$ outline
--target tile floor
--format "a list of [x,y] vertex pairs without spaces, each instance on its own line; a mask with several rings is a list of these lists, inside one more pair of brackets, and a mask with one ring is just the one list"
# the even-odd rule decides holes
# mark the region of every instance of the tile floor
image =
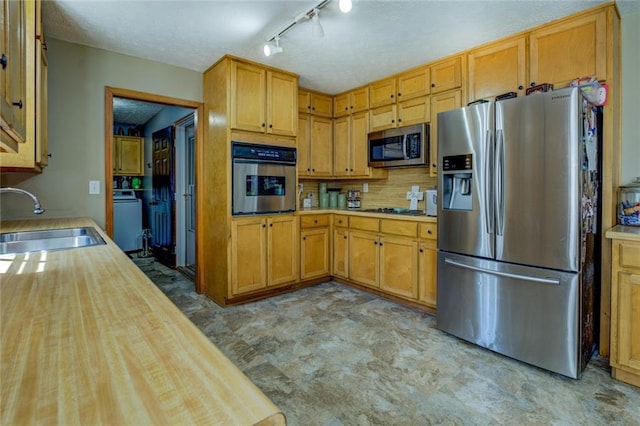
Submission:
[[148,259],[137,259],[136,263],[156,284],[285,414],[290,425],[411,425],[434,424],[463,425],[509,424],[604,425],[640,425],[640,389],[611,379],[606,359],[595,357],[590,361],[581,380],[577,381],[533,367],[456,339],[436,329],[434,317],[335,282],[331,282],[253,303],[223,309],[205,296],[196,294],[193,283],[178,273]]

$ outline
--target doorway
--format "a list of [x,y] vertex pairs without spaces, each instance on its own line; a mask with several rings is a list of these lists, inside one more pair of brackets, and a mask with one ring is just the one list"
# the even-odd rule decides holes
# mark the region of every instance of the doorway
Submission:
[[[124,89],[105,87],[105,183],[105,204],[106,230],[109,236],[113,236],[113,188],[111,184],[114,180],[113,159],[114,111],[114,101],[121,98],[133,101],[158,104],[163,107],[177,107],[176,110],[185,109],[192,118],[190,127],[182,124],[182,119],[172,119],[170,123],[172,127],[179,124],[189,133],[189,137],[182,138],[180,148],[184,153],[180,162],[176,163],[178,175],[190,174],[189,179],[192,185],[191,192],[195,195],[195,180],[197,172],[195,168],[195,148],[197,141],[203,133],[199,127],[197,117],[203,113],[203,105],[199,102],[185,100]],[[192,196],[194,200],[190,210],[180,208],[174,219],[174,230],[176,225],[181,229],[186,228],[186,224],[191,225],[193,243],[192,247],[186,248],[187,238],[179,239],[180,245],[175,249],[185,255],[178,256],[178,266],[182,266],[195,273],[197,266],[195,259],[195,223],[197,216],[195,209],[195,196]],[[151,135],[149,141],[145,140],[145,159],[144,163],[145,173],[149,174],[149,182],[152,178]],[[185,170],[185,159],[190,148],[192,157],[191,162],[192,166],[190,170]],[[187,211],[191,212],[189,218],[184,217]],[[198,283],[196,279],[196,290],[200,292]],[[149,204],[154,201],[149,194]],[[180,188],[175,191],[187,193]],[[186,143],[193,145],[188,149]],[[184,117],[184,112],[178,117]],[[146,180],[146,176],[141,179]]]
[[196,252],[196,163],[196,119],[195,114],[190,114],[180,120],[176,121],[175,126],[176,160],[183,165],[182,170],[176,177],[177,192],[182,194],[182,200],[178,195],[176,196],[178,216],[185,219],[181,223],[177,223],[177,237],[178,245],[185,248],[177,253],[177,263],[184,266],[182,272],[192,276],[195,276]]

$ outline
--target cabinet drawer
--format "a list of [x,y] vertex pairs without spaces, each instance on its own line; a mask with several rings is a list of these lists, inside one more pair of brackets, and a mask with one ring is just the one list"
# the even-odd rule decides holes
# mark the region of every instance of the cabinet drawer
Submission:
[[334,215],[334,218],[333,222],[335,227],[343,227],[345,228],[349,226],[349,217],[345,215]]
[[437,223],[423,223],[421,224],[420,225],[420,238],[424,239],[428,239],[437,240]]
[[418,225],[416,222],[402,221],[381,219],[380,222],[380,231],[385,234],[391,234],[404,236],[411,237],[417,237],[417,231]]
[[640,268],[640,244],[628,242],[620,243],[620,267]]
[[360,217],[354,216],[350,217],[349,224],[350,229],[356,229],[375,232],[379,232],[379,219]]
[[301,228],[325,227],[329,226],[329,215],[305,215],[300,217]]

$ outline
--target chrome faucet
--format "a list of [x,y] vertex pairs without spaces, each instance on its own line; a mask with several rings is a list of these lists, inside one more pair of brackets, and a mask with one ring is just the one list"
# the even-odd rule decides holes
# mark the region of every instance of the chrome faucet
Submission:
[[0,194],[5,193],[16,193],[23,194],[29,196],[33,200],[34,204],[34,208],[33,213],[38,215],[44,213],[45,211],[41,206],[39,201],[36,196],[29,192],[25,190],[18,188],[5,187],[0,189]]

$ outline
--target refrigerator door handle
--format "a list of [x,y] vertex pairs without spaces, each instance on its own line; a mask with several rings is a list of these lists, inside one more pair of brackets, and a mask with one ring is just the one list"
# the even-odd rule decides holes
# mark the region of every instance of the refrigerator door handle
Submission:
[[493,142],[492,138],[493,134],[492,130],[487,130],[486,135],[486,145],[485,147],[487,155],[487,160],[485,164],[484,176],[486,180],[485,191],[485,201],[484,205],[486,206],[485,219],[485,226],[488,234],[494,234],[494,205],[492,201],[494,197],[493,188],[493,181],[491,172],[494,168],[493,159],[494,155],[493,150]]
[[454,266],[479,272],[486,273],[498,276],[503,277],[547,284],[560,285],[560,280],[553,278],[548,278],[536,277],[527,275],[523,275],[500,271],[496,271],[462,263],[446,258],[444,263]]
[[495,160],[496,164],[495,169],[495,189],[496,193],[495,202],[495,214],[497,222],[496,227],[496,234],[500,236],[504,234],[504,133],[502,129],[496,129],[496,149]]

